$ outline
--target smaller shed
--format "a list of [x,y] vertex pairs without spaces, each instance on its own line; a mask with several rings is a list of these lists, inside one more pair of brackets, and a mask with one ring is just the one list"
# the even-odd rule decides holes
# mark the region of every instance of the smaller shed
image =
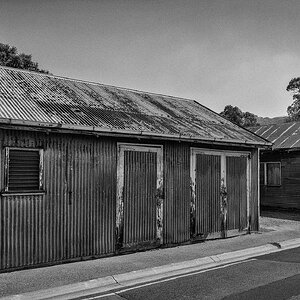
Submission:
[[300,209],[300,122],[294,122],[281,124],[268,125],[252,128],[252,131],[257,134],[273,143],[272,149],[261,151],[260,158],[260,168],[261,206],[264,207],[283,208],[288,209]]

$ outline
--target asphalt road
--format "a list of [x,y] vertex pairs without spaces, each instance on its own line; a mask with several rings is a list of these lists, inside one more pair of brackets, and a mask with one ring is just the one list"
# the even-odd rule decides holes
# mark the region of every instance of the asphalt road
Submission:
[[118,300],[153,299],[157,300],[162,299],[231,299],[265,299],[269,300],[284,299],[289,299],[291,300],[300,299],[300,248],[293,249],[262,256],[240,263],[216,269],[212,269],[204,272],[191,274],[170,280],[166,280],[153,284],[136,287],[105,296],[96,297],[92,299]]

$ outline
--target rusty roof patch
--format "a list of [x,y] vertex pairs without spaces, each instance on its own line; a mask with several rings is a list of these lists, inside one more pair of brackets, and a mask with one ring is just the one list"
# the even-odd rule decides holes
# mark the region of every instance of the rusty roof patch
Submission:
[[72,129],[72,125],[104,132],[121,133],[127,133],[139,135],[146,134],[157,136],[173,138],[189,138],[195,140],[210,140],[261,145],[269,144],[266,140],[226,120],[216,113],[201,105],[194,100],[185,99],[145,92],[78,80],[2,67],[0,67],[0,118],[4,123],[6,119],[24,122],[35,122],[39,127],[41,123],[65,126]]

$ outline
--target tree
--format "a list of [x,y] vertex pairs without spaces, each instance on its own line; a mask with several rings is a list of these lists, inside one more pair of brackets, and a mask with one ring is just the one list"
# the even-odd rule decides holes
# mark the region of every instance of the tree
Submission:
[[240,126],[246,127],[259,125],[257,122],[257,116],[252,113],[248,112],[242,112],[242,110],[236,106],[234,107],[231,105],[226,105],[224,109],[220,114],[220,115],[224,117],[230,121]]
[[224,109],[220,114],[220,115],[224,117],[230,121],[238,125],[241,125],[242,123],[243,114],[241,110],[236,106],[234,107],[231,105],[226,105]]
[[32,61],[32,56],[24,53],[18,54],[17,48],[13,46],[11,46],[7,44],[0,43],[0,65],[10,67],[22,69],[44,73],[49,74],[49,71],[41,69],[39,69],[38,64],[37,62]]
[[300,77],[296,78],[291,79],[286,89],[287,91],[292,93],[293,95],[293,102],[289,107],[288,105],[287,111],[289,118],[290,121],[299,121],[300,119]]
[[243,113],[243,119],[242,126],[244,127],[257,126],[259,125],[257,120],[257,116],[252,113],[248,112],[244,112],[246,113]]

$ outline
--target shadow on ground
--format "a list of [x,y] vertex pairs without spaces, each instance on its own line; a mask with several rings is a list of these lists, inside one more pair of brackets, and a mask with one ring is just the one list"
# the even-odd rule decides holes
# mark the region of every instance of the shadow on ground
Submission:
[[271,209],[273,210],[266,209],[262,209],[261,212],[261,217],[273,218],[285,220],[300,221],[300,210],[291,210],[287,211],[278,209],[279,210]]

